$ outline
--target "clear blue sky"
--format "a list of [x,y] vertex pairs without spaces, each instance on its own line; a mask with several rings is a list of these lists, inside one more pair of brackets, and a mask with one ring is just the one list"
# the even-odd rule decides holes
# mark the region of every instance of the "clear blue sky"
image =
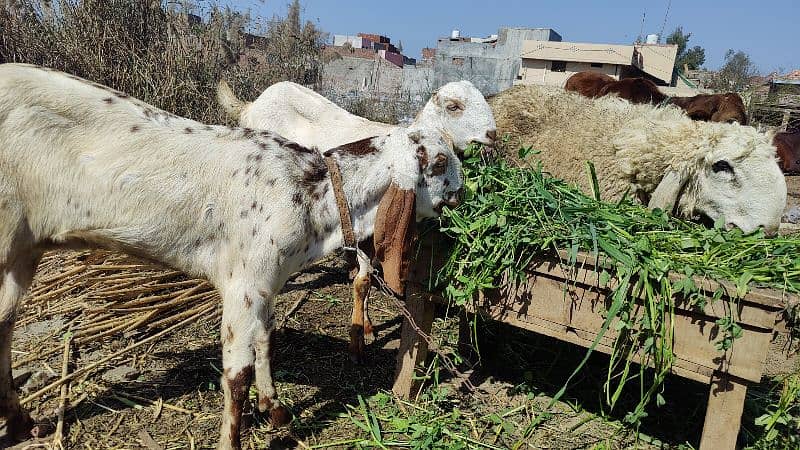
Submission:
[[[717,69],[722,64],[726,50],[730,48],[747,52],[763,74],[780,69],[787,71],[800,68],[800,0],[778,0],[762,1],[746,0],[706,1],[672,0],[665,26],[664,20],[669,0],[632,1],[628,0],[555,0],[551,1],[519,0],[460,0],[456,1],[422,0],[300,0],[304,7],[303,18],[313,21],[330,34],[376,33],[389,36],[393,42],[402,41],[405,54],[418,58],[422,47],[435,47],[438,37],[449,35],[450,30],[458,28],[463,36],[481,37],[496,33],[499,26],[548,27],[558,32],[565,41],[626,44],[632,42],[639,35],[643,12],[645,16],[643,34],[658,33],[663,27],[666,35],[679,25],[692,34],[689,46],[700,45],[706,49],[706,68]],[[284,15],[289,0],[230,0],[226,2],[240,9],[250,9],[253,15],[270,17],[274,14]]]

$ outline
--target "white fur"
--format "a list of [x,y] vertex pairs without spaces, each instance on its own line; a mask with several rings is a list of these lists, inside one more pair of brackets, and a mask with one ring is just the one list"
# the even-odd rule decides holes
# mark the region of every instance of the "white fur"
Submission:
[[[225,82],[221,81],[218,88],[218,99],[231,117],[244,127],[273,131],[304,145],[324,150],[370,137],[386,134],[398,126],[370,121],[350,113],[314,91],[292,82],[280,82],[268,87],[253,103],[244,103],[238,100]],[[491,110],[479,90],[468,81],[446,83],[431,97],[410,127],[436,128],[449,136],[456,148],[463,149],[472,141],[492,145],[495,125]]]
[[[762,226],[769,234],[777,231],[786,202],[786,184],[777,162],[776,150],[768,136],[749,126],[692,121],[676,107],[656,108],[650,105],[637,105],[615,98],[588,99],[560,89],[537,86],[517,86],[501,93],[490,100],[498,125],[498,134],[511,134],[513,144],[527,145],[541,152],[532,157],[541,161],[545,171],[590,190],[586,161],[591,160],[595,164],[603,198],[617,200],[627,189],[635,197],[647,202],[657,193],[662,205],[672,209],[672,202],[677,201],[676,211],[682,216],[691,217],[703,214],[715,220],[723,218],[728,226],[736,226],[748,233]],[[714,171],[715,163],[727,161],[734,172]],[[667,183],[657,189],[668,173],[676,189],[665,189]]]
[[[219,449],[236,448],[236,441],[231,434],[238,419],[231,409],[242,397],[233,381],[253,367],[263,406],[276,411],[280,407],[272,380],[268,354],[273,322],[273,300],[290,274],[343,245],[338,212],[323,159],[318,152],[297,146],[272,133],[207,125],[177,117],[115,91],[56,71],[26,65],[0,64],[0,267],[3,283],[0,292],[0,417],[23,418],[9,375],[11,335],[17,303],[30,284],[37,261],[45,250],[62,247],[103,247],[118,249],[159,261],[193,276],[205,277],[217,287],[223,299],[222,331],[225,405]],[[372,140],[377,151],[365,155],[337,154],[357,236],[360,240],[372,234],[378,203],[391,182],[416,191],[418,216],[434,216],[440,202],[452,202],[461,186],[460,163],[439,131],[395,129],[390,135]],[[448,167],[444,175],[434,176],[417,159],[422,145],[431,162],[439,154],[446,155]]]

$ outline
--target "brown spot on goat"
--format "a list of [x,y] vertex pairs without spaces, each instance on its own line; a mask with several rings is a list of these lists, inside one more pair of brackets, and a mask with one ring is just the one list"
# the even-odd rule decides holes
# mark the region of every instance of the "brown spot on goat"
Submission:
[[104,102],[107,104],[112,104],[114,101],[114,99],[110,97],[106,98],[104,98],[103,101]]
[[247,294],[245,294],[244,299],[244,301],[246,308],[251,308],[253,303],[251,297]]
[[230,413],[232,417],[230,428],[230,435],[231,445],[235,448],[240,448],[241,444],[240,439],[240,432],[241,418],[249,389],[253,377],[254,369],[252,365],[244,367],[233,379],[228,378],[229,374],[227,372],[223,374],[231,394],[232,400]]
[[416,153],[419,164],[420,169],[423,170],[427,167],[428,163],[428,158],[427,154],[426,149],[423,145],[420,145],[417,149]]
[[226,328],[227,334],[226,332],[225,340],[229,343],[233,341],[235,337],[232,326],[231,324],[227,324]]
[[432,169],[431,174],[434,176],[439,176],[444,174],[447,168],[447,160],[448,160],[447,156],[439,152],[436,156],[432,165]]
[[362,156],[376,153],[378,149],[374,147],[371,142],[374,137],[370,137],[357,141],[345,144],[338,147],[334,150],[340,153],[344,153],[356,156]]
[[185,133],[187,134],[191,134],[193,133],[193,129],[190,127],[186,127],[184,130]]
[[138,125],[132,125],[130,131],[132,132],[136,132],[140,130],[140,126]]
[[311,153],[315,151],[313,150],[295,142],[286,142],[284,146],[287,148],[297,152],[304,153]]
[[303,204],[302,203],[302,194],[298,191],[299,192],[295,192],[292,198],[293,203],[297,205]]
[[327,172],[327,167],[321,158],[314,158],[309,165],[303,167],[303,177],[302,182],[309,191],[315,188],[316,184],[326,179],[328,171]]

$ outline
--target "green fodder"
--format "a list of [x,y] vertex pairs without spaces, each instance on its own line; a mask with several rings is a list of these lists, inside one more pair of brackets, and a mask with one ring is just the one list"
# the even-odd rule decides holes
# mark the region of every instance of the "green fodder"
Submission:
[[[178,115],[209,123],[226,122],[224,111],[218,106],[215,92],[217,81],[223,78],[231,80],[242,97],[252,99],[272,83],[285,80],[307,83],[316,79],[319,68],[319,52],[323,35],[311,24],[300,27],[298,2],[292,5],[286,18],[273,18],[262,31],[265,37],[246,33],[245,29],[254,29],[258,23],[245,13],[225,9],[211,8],[201,17],[189,13],[198,9],[187,2],[178,7],[172,2],[129,0],[10,0],[0,5],[0,62],[23,62],[51,67],[112,87]],[[287,32],[299,29],[299,37]]]
[[[692,277],[729,280],[737,286],[733,298],[742,298],[751,286],[758,285],[800,293],[800,240],[796,237],[765,238],[761,231],[747,236],[736,230],[710,229],[672,217],[659,210],[651,211],[624,198],[616,203],[603,202],[558,179],[550,178],[540,170],[511,167],[504,161],[488,164],[473,157],[464,164],[467,198],[457,209],[446,211],[443,231],[453,240],[453,248],[438,281],[446,283],[445,295],[456,304],[471,302],[479,291],[498,287],[504,274],[520,281],[533,259],[564,248],[568,253],[567,266],[576,264],[578,252],[591,252],[610,265],[599,276],[601,286],[610,286],[611,293],[600,337],[612,326],[617,332],[604,386],[606,403],[613,408],[627,383],[639,383],[640,403],[626,415],[626,421],[637,425],[646,414],[645,407],[652,401],[663,405],[661,385],[673,362],[671,317],[674,313],[674,296],[680,294],[698,308],[723,296],[721,288],[707,298]],[[720,333],[717,345],[721,351],[730,348],[742,331],[734,315],[717,320]],[[655,376],[644,376],[647,364],[655,369]],[[684,275],[678,281],[670,281],[668,272]],[[638,353],[643,364],[636,368],[632,357]],[[556,397],[560,397],[571,381],[571,377]],[[594,173],[588,165],[587,178]],[[585,358],[575,372],[585,364]]]

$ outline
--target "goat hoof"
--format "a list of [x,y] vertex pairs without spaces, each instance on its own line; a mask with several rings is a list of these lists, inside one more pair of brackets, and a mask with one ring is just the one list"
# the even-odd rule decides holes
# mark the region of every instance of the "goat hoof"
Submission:
[[366,363],[366,359],[364,354],[362,350],[361,352],[350,352],[349,356],[352,363],[356,364],[357,365],[363,365]]
[[364,329],[364,338],[363,338],[365,342],[370,343],[374,342],[377,338],[377,334],[371,324],[365,324]]
[[287,424],[291,421],[292,417],[288,410],[282,405],[274,408],[270,411],[270,422],[273,428],[281,427]]

